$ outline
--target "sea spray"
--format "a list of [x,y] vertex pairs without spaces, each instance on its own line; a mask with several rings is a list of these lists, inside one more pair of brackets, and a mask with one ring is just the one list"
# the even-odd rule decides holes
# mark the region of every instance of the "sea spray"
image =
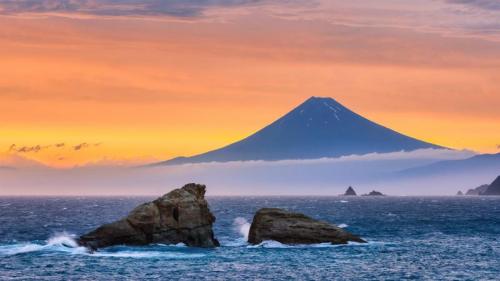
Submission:
[[56,233],[54,236],[50,237],[47,241],[47,246],[62,246],[70,248],[75,248],[79,247],[79,246],[75,239],[76,236],[68,233],[66,232],[62,232],[60,233]]
[[234,230],[240,234],[245,240],[246,241],[248,241],[248,238],[251,224],[244,218],[242,217],[236,217],[233,222],[233,226]]
[[26,243],[6,245],[0,246],[0,256],[7,256],[40,251],[52,251],[67,252],[75,254],[86,253],[87,249],[79,246],[75,240],[75,235],[69,234],[65,232],[55,234],[48,239],[45,244],[30,243]]

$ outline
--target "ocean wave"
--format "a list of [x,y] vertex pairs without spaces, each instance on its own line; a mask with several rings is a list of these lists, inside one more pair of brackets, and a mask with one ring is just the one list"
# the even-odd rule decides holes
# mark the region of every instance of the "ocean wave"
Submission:
[[203,254],[197,254],[173,252],[157,251],[119,251],[115,252],[99,251],[89,255],[96,257],[102,257],[125,258],[147,258],[170,259],[181,259],[200,258],[206,256]]
[[289,245],[281,243],[277,241],[271,240],[267,240],[257,245],[248,245],[247,248],[281,248],[285,249],[304,248],[330,248],[350,246],[362,246],[379,245],[384,243],[376,242],[361,243],[355,242],[350,242],[347,244],[333,244],[329,243],[305,244],[301,244]]
[[221,245],[224,247],[240,247],[247,246],[248,244],[248,240],[249,232],[251,225],[247,220],[247,219],[242,217],[238,217],[233,220],[233,231],[237,233],[240,237],[236,238],[237,239],[229,238],[232,240],[226,239],[228,240],[221,240]]
[[64,232],[56,234],[48,239],[45,244],[29,243],[22,243],[18,244],[4,245],[0,246],[0,256],[8,256],[26,253],[42,251],[55,251],[72,253],[76,254],[89,253],[85,247],[80,247],[75,240],[73,235]]
[[248,246],[248,240],[242,237],[232,240],[225,240],[227,241],[222,240],[221,243],[222,247],[241,247]]
[[151,258],[174,259],[180,259],[199,258],[205,256],[204,254],[194,253],[171,252],[164,250],[150,250],[161,247],[161,249],[176,248],[183,248],[187,247],[185,244],[181,243],[174,245],[157,244],[150,247],[135,247],[119,246],[115,248],[104,249],[97,251],[91,253],[87,248],[79,246],[75,239],[75,235],[64,233],[56,234],[48,239],[45,244],[29,243],[23,243],[4,245],[0,245],[0,257],[10,256],[29,253],[40,252],[59,252],[68,254],[85,255],[90,257],[119,258]]

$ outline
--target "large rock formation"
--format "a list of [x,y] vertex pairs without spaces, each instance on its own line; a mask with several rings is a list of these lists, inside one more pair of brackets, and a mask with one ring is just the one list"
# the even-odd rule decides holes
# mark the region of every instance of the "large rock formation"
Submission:
[[345,190],[344,196],[355,196],[357,195],[353,188],[350,185],[346,191]]
[[144,245],[152,243],[174,244],[183,243],[189,246],[202,247],[214,247],[219,246],[219,242],[215,239],[212,226],[215,221],[214,215],[210,212],[208,204],[204,197],[206,186],[195,184],[188,184],[181,188],[174,190],[151,202],[145,203],[132,210],[127,217],[112,223],[103,225],[79,238],[79,244],[94,250],[100,248],[116,245]]
[[367,242],[362,239],[334,225],[321,221],[315,220],[302,214],[289,212],[281,209],[273,208],[265,208],[259,210],[255,215],[250,229],[248,242],[252,244],[258,244],[266,240],[272,240],[287,244],[311,244],[320,243],[345,244],[350,241],[363,243]]
[[500,195],[500,176],[498,176],[488,187],[487,190],[481,195]]

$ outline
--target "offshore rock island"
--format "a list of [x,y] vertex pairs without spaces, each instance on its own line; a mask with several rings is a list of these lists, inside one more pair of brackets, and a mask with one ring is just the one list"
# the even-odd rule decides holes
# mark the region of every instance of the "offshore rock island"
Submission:
[[273,240],[285,244],[315,244],[319,243],[346,244],[350,242],[366,243],[366,241],[357,236],[350,233],[335,225],[325,222],[316,220],[302,214],[290,212],[282,209],[274,208],[262,208],[255,215],[250,229],[248,242],[251,244],[259,244],[267,240]]
[[[153,201],[142,204],[132,210],[128,216],[115,222],[103,225],[79,238],[77,243],[93,251],[98,249],[116,245],[128,245],[137,246],[157,243],[168,244],[174,244],[183,243],[188,246],[195,247],[211,248],[221,246],[215,237],[212,226],[216,219],[210,210],[205,197],[206,185],[190,183],[179,189],[174,190]],[[252,244],[259,244],[267,240],[273,240],[285,244],[314,244],[319,243],[346,244],[350,242],[367,243],[363,239],[344,230],[338,226],[314,219],[299,213],[295,213],[276,208],[264,208],[257,211],[250,228],[248,242]]]
[[132,210],[128,216],[115,222],[104,225],[80,237],[79,244],[93,250],[114,245],[145,245],[153,243],[174,244],[183,243],[190,246],[210,248],[219,246],[219,242],[214,236],[212,225],[215,221],[215,217],[210,211],[205,196],[206,186],[190,183],[179,189],[174,190],[151,202],[144,203]]

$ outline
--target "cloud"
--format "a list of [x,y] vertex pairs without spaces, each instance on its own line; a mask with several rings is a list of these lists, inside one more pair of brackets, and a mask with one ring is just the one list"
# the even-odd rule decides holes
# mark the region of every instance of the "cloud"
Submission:
[[[299,165],[310,165],[334,163],[370,161],[399,160],[421,160],[425,159],[442,160],[458,160],[468,158],[477,154],[474,151],[466,150],[431,149],[420,149],[412,151],[404,151],[384,153],[372,153],[361,155],[355,155],[343,156],[335,158],[303,159],[282,160],[274,161],[259,160],[241,161],[219,162],[195,163],[190,164],[172,165],[175,166],[205,167],[212,166],[223,166],[227,167],[244,166],[276,166]],[[153,167],[162,167],[160,166],[150,166]]]
[[500,10],[500,1],[496,0],[446,0],[447,3],[458,4],[466,5],[470,6],[487,10]]
[[75,146],[73,146],[73,149],[76,151],[89,147],[89,144],[87,143],[82,143],[80,144],[79,144]]
[[37,1],[31,0],[0,0],[0,10],[7,14],[26,13],[76,13],[106,16],[162,16],[185,17],[194,17],[202,15],[205,9],[213,7],[233,7],[259,4],[265,2],[269,2],[269,0],[128,0],[126,1],[120,0],[41,0]]
[[77,151],[87,148],[93,147],[97,147],[101,145],[101,143],[89,143],[83,142],[85,143],[81,143],[77,145],[73,146],[73,150]]
[[39,145],[31,146],[26,146],[18,147],[14,144],[12,144],[9,148],[8,152],[26,153],[30,153],[31,152],[36,153],[40,151],[49,147],[51,146],[43,146]]
[[[7,151],[9,153],[37,153],[43,150],[50,149],[50,148],[59,149],[63,149],[67,146],[66,143],[61,142],[61,143],[52,144],[48,145],[44,145],[24,146],[19,146],[15,144],[10,145]],[[79,151],[85,149],[85,148],[96,147],[100,146],[103,143],[89,143],[86,142],[75,145],[70,148],[75,151]],[[63,159],[58,159],[61,160]]]
[[455,159],[466,158],[472,152],[445,150],[421,150],[419,151],[361,155],[336,158],[307,160],[227,162],[145,168],[133,168],[116,165],[116,163],[101,163],[68,169],[28,168],[18,169],[14,171],[4,171],[0,178],[0,185],[9,187],[0,190],[0,194],[52,195],[158,195],[189,182],[207,183],[209,195],[334,195],[343,193],[348,185],[352,185],[360,194],[376,189],[391,195],[401,194],[414,195],[436,195],[455,194],[458,186],[476,186],[476,182],[491,178],[493,173],[499,173],[495,166],[488,170],[447,176],[446,182],[438,181],[434,178],[416,179],[394,178],[396,172],[406,169],[430,164],[443,159]]
[[7,152],[12,153],[37,153],[43,150],[48,149],[53,147],[56,148],[64,148],[65,144],[66,143],[56,143],[58,144],[48,145],[44,145],[24,146],[17,146],[16,144],[12,144],[9,148]]

